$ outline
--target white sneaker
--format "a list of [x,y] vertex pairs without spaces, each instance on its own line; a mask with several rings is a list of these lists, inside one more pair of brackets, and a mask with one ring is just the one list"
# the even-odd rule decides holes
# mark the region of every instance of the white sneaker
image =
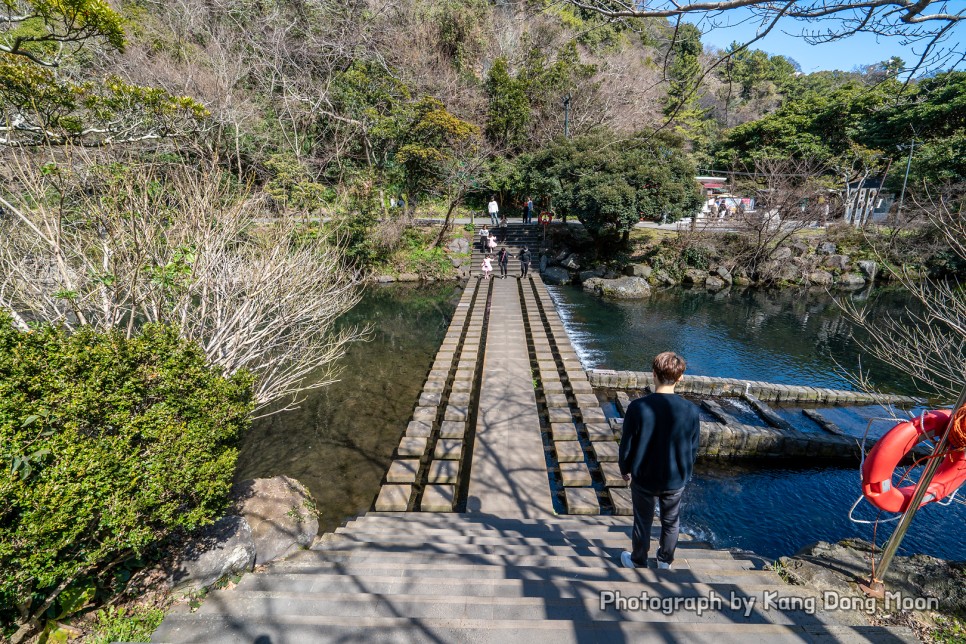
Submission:
[[621,564],[623,567],[633,569],[637,567],[631,558],[631,553],[627,551],[623,551],[621,554],[620,559]]
[[671,564],[669,563],[658,560],[657,563],[657,568],[659,569],[666,570],[671,568]]

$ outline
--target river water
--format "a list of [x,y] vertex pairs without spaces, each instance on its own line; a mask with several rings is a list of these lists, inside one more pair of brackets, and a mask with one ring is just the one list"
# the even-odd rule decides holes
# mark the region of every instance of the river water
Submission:
[[[712,294],[700,289],[675,288],[657,292],[643,301],[607,301],[573,287],[549,287],[585,368],[649,371],[652,356],[667,349],[678,352],[688,360],[688,373],[834,388],[855,389],[846,371],[862,369],[880,390],[919,396],[910,379],[863,355],[860,343],[866,332],[852,324],[827,293],[811,291],[734,291]],[[850,522],[849,509],[861,494],[858,467],[842,469],[799,463],[794,467],[772,467],[765,463],[741,466],[724,466],[699,462],[693,481],[686,492],[682,520],[686,531],[704,538],[716,546],[745,548],[772,558],[791,553],[816,540],[837,541],[851,536],[872,540],[873,525]],[[966,521],[966,506],[955,501],[948,507],[928,504],[918,514],[899,553],[921,553],[966,561],[966,541],[957,536]],[[887,314],[901,314],[912,302],[906,293],[890,288],[841,296],[856,297],[866,308],[873,322]],[[871,418],[883,417],[885,409],[863,408],[821,410],[850,434],[862,436]],[[862,520],[876,519],[875,508],[862,501],[853,517]],[[781,414],[807,432],[807,423],[798,410],[784,409]],[[893,425],[893,421],[874,421],[870,435],[878,435]],[[880,524],[875,537],[881,545],[895,523]]]
[[[343,360],[341,381],[311,394],[297,409],[258,420],[246,437],[238,460],[238,479],[286,474],[307,484],[321,511],[320,530],[331,530],[349,518],[367,511],[408,421],[462,290],[452,283],[425,286],[391,285],[370,288],[359,305],[344,317],[343,324],[372,324],[372,341],[353,345]],[[772,294],[749,291],[724,295],[677,289],[658,292],[646,302],[605,302],[576,288],[562,287],[551,290],[586,367],[646,370],[653,354],[669,349],[681,352],[689,361],[689,373],[844,388],[852,386],[838,366],[854,367],[860,354],[849,323],[826,295],[791,292]],[[817,540],[838,540],[848,537],[871,538],[871,526],[852,524],[846,515],[859,494],[858,469],[817,468],[803,462],[796,467],[743,466],[725,467],[701,464],[687,492],[682,518],[686,530],[719,546],[745,548],[770,557],[794,553],[799,547]],[[966,507],[956,503],[947,508],[927,506],[917,517],[903,550],[966,560],[966,545],[956,535],[966,519]],[[910,382],[864,359],[878,385],[887,390],[912,394]],[[906,301],[902,293],[880,292],[868,298],[872,315],[901,310]],[[854,430],[873,412],[862,410],[835,415],[834,420]],[[860,506],[857,514],[864,519],[875,518],[869,506]],[[879,527],[879,542],[891,531],[888,524]]]

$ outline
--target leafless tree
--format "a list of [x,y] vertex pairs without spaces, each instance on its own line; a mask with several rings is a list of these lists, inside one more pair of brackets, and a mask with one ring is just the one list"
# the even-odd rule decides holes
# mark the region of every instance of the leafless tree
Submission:
[[[956,280],[922,279],[920,273],[898,266],[893,269],[894,276],[911,295],[913,304],[898,314],[879,317],[873,322],[866,309],[845,297],[838,303],[856,323],[865,328],[867,340],[859,341],[865,351],[899,371],[912,377],[928,396],[936,396],[943,402],[951,403],[956,400],[966,380],[966,289]],[[924,190],[916,205],[957,258],[966,262],[966,186],[960,185],[936,190]],[[880,263],[889,263],[880,253]]]
[[757,187],[754,210],[739,210],[735,213],[733,227],[737,232],[733,257],[736,265],[743,268],[749,276],[760,281],[772,281],[778,279],[792,279],[792,271],[805,272],[790,262],[774,260],[776,254],[799,232],[820,218],[824,210],[825,189],[819,181],[823,171],[812,162],[791,159],[785,160],[766,159],[757,161],[752,176]]
[[914,74],[924,68],[950,67],[963,63],[964,56],[959,39],[954,37],[954,31],[966,18],[966,8],[961,3],[947,0],[693,0],[563,0],[570,4],[615,20],[630,18],[656,18],[696,22],[703,32],[740,24],[757,25],[756,34],[744,46],[758,41],[781,24],[783,31],[801,37],[810,44],[819,44],[840,40],[859,33],[871,33],[879,36],[900,38],[906,43],[917,46],[918,59],[909,71]]
[[82,325],[133,335],[143,323],[155,322],[176,325],[184,337],[200,344],[212,364],[231,374],[243,369],[255,374],[255,396],[259,409],[296,404],[299,393],[331,382],[335,361],[342,355],[348,343],[360,337],[360,329],[336,329],[335,321],[358,301],[358,277],[343,263],[342,254],[325,240],[304,234],[297,221],[285,219],[259,224],[262,199],[231,193],[229,179],[214,167],[193,170],[182,164],[152,164],[132,161],[122,170],[75,149],[59,157],[5,153],[0,203],[7,214],[0,223],[0,307],[12,314],[17,325],[26,330],[30,321],[44,321],[70,330]]

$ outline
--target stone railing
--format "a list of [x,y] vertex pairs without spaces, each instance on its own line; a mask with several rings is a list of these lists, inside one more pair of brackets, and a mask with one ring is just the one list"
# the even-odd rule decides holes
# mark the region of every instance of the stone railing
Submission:
[[[729,397],[749,393],[761,400],[770,402],[844,404],[919,404],[921,400],[908,396],[877,394],[844,390],[838,390],[796,385],[789,385],[737,379],[686,375],[676,389],[678,393]],[[588,379],[595,388],[619,389],[642,389],[653,386],[652,373],[599,369],[587,370]]]

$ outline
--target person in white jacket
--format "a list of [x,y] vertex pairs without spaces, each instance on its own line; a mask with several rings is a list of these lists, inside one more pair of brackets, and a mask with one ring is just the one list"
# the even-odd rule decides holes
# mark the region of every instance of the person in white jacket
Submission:
[[499,208],[498,204],[496,200],[496,195],[491,196],[491,200],[488,204],[488,212],[490,216],[492,225],[496,227],[499,223]]

